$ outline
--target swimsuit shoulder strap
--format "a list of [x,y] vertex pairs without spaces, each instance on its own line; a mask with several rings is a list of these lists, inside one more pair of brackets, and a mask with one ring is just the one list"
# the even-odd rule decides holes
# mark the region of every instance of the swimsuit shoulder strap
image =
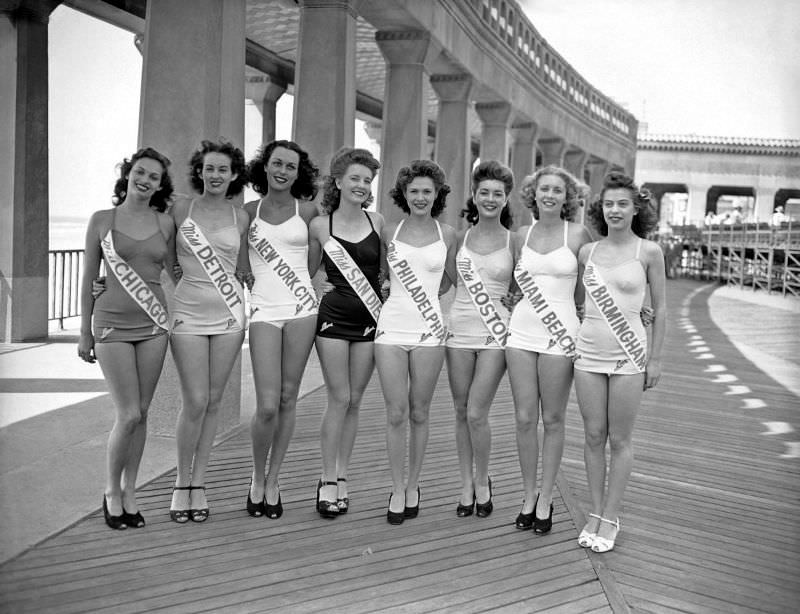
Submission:
[[401,220],[398,224],[393,235],[392,239],[393,241],[397,239],[396,238],[402,225],[403,225],[404,220]]
[[329,215],[329,236],[332,237],[333,237],[332,225],[333,213],[334,213],[332,210],[331,213]]
[[642,238],[639,238],[637,244],[636,248],[635,257],[638,261],[640,254],[641,247],[643,242]]
[[372,231],[374,232],[375,230],[373,223],[371,219],[371,218],[366,210],[364,210],[364,213],[370,225]]
[[435,220],[436,225],[439,238],[440,241],[444,241],[440,223],[439,224],[438,220]]
[[568,230],[569,222],[566,220],[564,220],[564,246],[568,248]]
[[469,234],[470,230],[471,229],[467,229],[464,235],[462,242],[462,247],[466,249],[467,238]]

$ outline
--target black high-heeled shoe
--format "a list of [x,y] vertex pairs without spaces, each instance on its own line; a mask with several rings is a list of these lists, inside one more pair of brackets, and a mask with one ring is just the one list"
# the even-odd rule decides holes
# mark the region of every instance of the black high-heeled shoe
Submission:
[[493,512],[492,491],[492,485],[491,478],[488,478],[489,498],[488,502],[482,503],[476,501],[475,505],[476,511],[476,516],[484,518],[489,516]]
[[[190,509],[174,509],[170,508],[169,512],[171,520],[179,524],[183,524],[189,521],[190,517]],[[192,486],[179,487],[175,486],[173,489],[173,497],[175,491],[187,490],[191,492]]]
[[[538,495],[532,511],[526,514],[521,511],[518,515],[515,521],[515,527],[520,530],[528,530],[532,529],[533,524],[535,515],[535,511],[538,500]],[[525,504],[523,500],[523,509]]]
[[316,507],[317,511],[321,517],[331,519],[339,515],[339,509],[336,501],[320,499],[320,491],[323,486],[337,486],[337,482],[331,481],[324,482],[320,479],[318,483],[316,499]]
[[403,517],[409,519],[418,517],[419,509],[419,505],[421,497],[421,492],[419,487],[417,488],[418,498],[417,505],[412,507],[406,505],[403,512]]
[[405,510],[400,512],[395,512],[391,511],[391,504],[392,496],[390,493],[389,502],[389,509],[387,509],[387,523],[394,525],[399,525],[403,523],[405,519]]
[[473,500],[469,505],[465,505],[460,502],[460,499],[457,506],[456,513],[457,517],[467,517],[472,515],[476,499],[473,493]]
[[124,521],[124,513],[116,516],[112,516],[109,512],[105,495],[104,494],[103,499],[102,507],[106,524],[112,529],[117,530],[124,530],[128,528],[128,526]]
[[262,500],[255,504],[251,499],[252,477],[248,488],[248,492],[246,506],[247,511],[250,516],[255,517],[262,517],[265,513],[266,499],[265,494],[262,498]]
[[133,528],[143,528],[146,524],[142,514],[138,511],[134,514],[126,512],[123,506],[123,512],[122,517],[123,521],[128,527]]
[[539,534],[546,534],[551,530],[552,526],[552,519],[553,511],[554,507],[552,501],[549,510],[549,516],[545,519],[541,519],[535,516],[536,507],[534,507],[534,511],[533,528],[534,533]]
[[265,487],[264,506],[264,512],[267,517],[271,519],[277,519],[281,517],[283,513],[283,508],[282,504],[280,490],[277,503],[273,505],[268,503],[266,499],[266,489]]
[[[210,514],[210,511],[207,505],[203,508],[190,508],[189,513],[190,519],[194,522],[203,522],[207,520]],[[205,491],[205,486],[190,486],[190,507],[191,505],[191,490],[201,490]]]

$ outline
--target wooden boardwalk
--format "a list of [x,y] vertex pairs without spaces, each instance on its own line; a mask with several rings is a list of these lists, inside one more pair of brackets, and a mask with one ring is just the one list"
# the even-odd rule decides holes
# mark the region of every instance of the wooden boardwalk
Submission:
[[763,436],[763,420],[783,420],[798,427],[798,399],[744,359],[710,319],[706,305],[712,286],[688,281],[669,282],[669,333],[664,356],[665,372],[658,390],[647,392],[635,435],[636,456],[616,550],[599,556],[576,546],[588,499],[582,460],[582,424],[573,398],[568,409],[567,444],[556,496],[553,532],[541,537],[512,527],[522,499],[510,392],[504,380],[492,411],[493,447],[491,467],[496,509],[489,518],[455,518],[458,489],[450,396],[442,374],[431,411],[431,434],[421,485],[420,517],[395,528],[384,521],[390,482],[385,450],[383,401],[375,377],[366,394],[350,477],[351,512],[334,520],[321,520],[314,510],[315,485],[320,469],[318,429],[326,395],[320,388],[299,403],[297,428],[281,478],[285,515],[279,520],[249,518],[244,509],[250,473],[249,436],[241,428],[214,450],[207,481],[211,518],[204,524],[175,525],[167,515],[174,470],[142,487],[139,501],[148,524],[144,530],[109,531],[99,511],[0,567],[0,610],[4,612],[311,612],[328,610],[346,612],[795,612],[800,594],[800,535],[797,512],[800,501],[800,460],[781,457],[785,449],[778,438]]

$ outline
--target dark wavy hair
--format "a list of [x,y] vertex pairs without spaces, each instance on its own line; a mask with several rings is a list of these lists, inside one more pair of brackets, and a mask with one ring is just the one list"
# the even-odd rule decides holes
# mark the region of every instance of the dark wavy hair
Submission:
[[[476,192],[481,182],[487,180],[495,180],[503,183],[506,197],[510,194],[514,186],[514,178],[512,170],[494,159],[479,164],[472,172],[472,194]],[[467,222],[473,225],[479,222],[479,213],[472,195],[466,200],[466,207],[460,212],[460,216],[466,218]],[[500,214],[500,222],[507,230],[511,227],[513,220],[507,201]]]
[[[336,210],[340,203],[341,192],[335,183],[337,179],[341,180],[350,166],[356,164],[361,165],[371,170],[373,178],[381,165],[368,150],[358,148],[342,147],[335,153],[331,162],[329,174],[325,177],[321,205],[324,211],[329,214]],[[369,198],[362,203],[362,208],[367,208],[374,198],[371,193]]]
[[319,169],[311,160],[307,152],[299,146],[296,142],[287,140],[275,140],[263,145],[258,151],[253,159],[248,163],[247,172],[249,180],[254,190],[262,196],[266,196],[268,192],[268,182],[265,168],[273,152],[279,147],[295,152],[299,158],[297,177],[289,190],[291,195],[298,199],[313,200],[318,192]]
[[559,217],[568,221],[573,221],[579,208],[578,196],[579,192],[578,181],[571,173],[560,167],[552,165],[548,165],[539,169],[533,174],[525,177],[520,188],[521,201],[532,211],[533,218],[539,220],[539,210],[535,198],[536,190],[542,177],[550,175],[560,177],[564,182],[566,190],[565,202]]
[[592,202],[587,211],[587,215],[599,233],[603,236],[608,236],[608,227],[603,214],[602,204],[606,190],[623,188],[630,191],[636,214],[633,218],[631,226],[632,231],[639,237],[644,238],[659,225],[655,207],[652,201],[652,196],[649,190],[639,188],[634,182],[632,178],[619,171],[612,171],[604,177],[603,187],[598,198]]
[[120,176],[115,183],[113,191],[112,202],[114,206],[120,205],[126,199],[129,176],[132,169],[136,162],[144,158],[151,159],[160,163],[163,168],[160,184],[160,190],[154,193],[148,205],[160,212],[164,212],[174,191],[174,187],[169,172],[170,160],[164,155],[152,148],[146,147],[140,149],[128,159],[124,159],[118,166],[120,172]]
[[206,154],[213,153],[218,153],[228,156],[231,161],[231,171],[238,176],[229,184],[225,197],[230,198],[241,193],[248,182],[248,178],[244,155],[240,149],[236,147],[230,142],[221,138],[217,141],[203,140],[200,147],[192,155],[189,162],[190,172],[190,182],[193,189],[198,193],[203,194],[204,184],[202,177],[202,170]]
[[410,209],[405,196],[405,191],[409,184],[417,177],[429,177],[433,182],[437,193],[431,211],[431,216],[435,218],[446,208],[446,198],[451,189],[446,183],[445,173],[438,164],[429,160],[414,160],[407,166],[401,168],[398,173],[395,186],[389,191],[389,195],[397,206],[406,213],[410,214]]

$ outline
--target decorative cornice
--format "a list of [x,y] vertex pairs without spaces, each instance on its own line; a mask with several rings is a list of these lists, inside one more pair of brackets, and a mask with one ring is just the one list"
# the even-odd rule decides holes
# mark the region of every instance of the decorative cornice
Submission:
[[638,136],[637,151],[676,151],[706,153],[766,155],[790,157],[800,157],[800,139],[787,139],[744,137],[719,137],[699,135],[645,134]]
[[422,40],[430,39],[430,33],[424,30],[380,30],[375,32],[375,40],[379,42],[382,41],[399,41]]

